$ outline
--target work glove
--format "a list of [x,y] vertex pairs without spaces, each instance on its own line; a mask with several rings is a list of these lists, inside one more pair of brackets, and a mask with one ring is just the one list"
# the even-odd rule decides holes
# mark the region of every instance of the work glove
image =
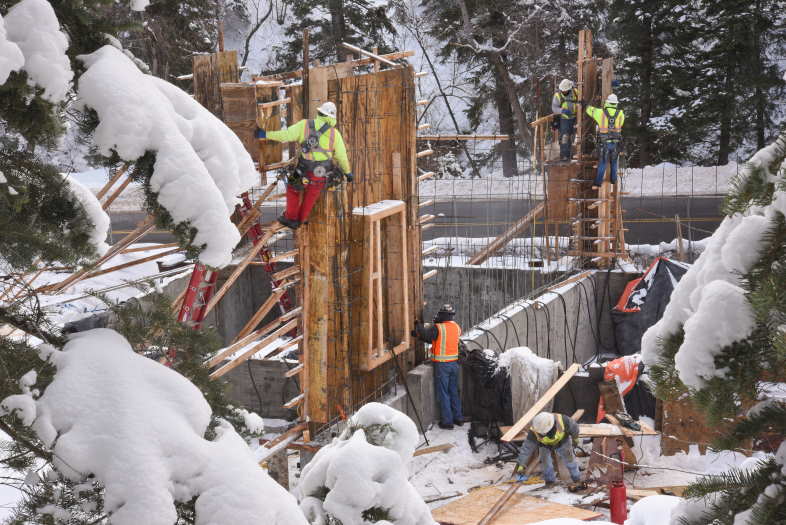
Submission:
[[528,480],[529,478],[530,477],[526,474],[522,473],[517,473],[515,476],[515,480],[518,482],[524,482]]
[[620,85],[620,81],[615,79],[614,81],[613,79],[611,83],[612,87],[619,87]]
[[351,183],[353,182],[354,178],[353,174],[350,172],[349,172],[344,175],[346,182]]
[[266,132],[265,130],[261,128],[257,128],[256,133],[256,138],[261,139],[265,139],[266,137]]
[[562,109],[562,114],[566,115],[570,115],[571,113],[571,111],[567,109]]

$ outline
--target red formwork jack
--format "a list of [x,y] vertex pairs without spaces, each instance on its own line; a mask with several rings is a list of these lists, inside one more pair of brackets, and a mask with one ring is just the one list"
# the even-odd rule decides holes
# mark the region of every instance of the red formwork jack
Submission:
[[620,472],[619,477],[612,477],[609,484],[610,521],[616,524],[623,525],[627,518],[627,502],[626,487],[624,483],[624,467],[623,450],[619,440],[617,440],[617,451],[620,462]]

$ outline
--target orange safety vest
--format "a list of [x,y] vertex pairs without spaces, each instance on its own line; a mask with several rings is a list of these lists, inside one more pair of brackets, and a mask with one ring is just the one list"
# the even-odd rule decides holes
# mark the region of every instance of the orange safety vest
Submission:
[[599,127],[599,132],[602,138],[607,141],[619,141],[621,138],[621,134],[622,126],[618,124],[623,120],[620,118],[621,112],[619,109],[615,108],[615,112],[612,116],[605,106],[602,111]]
[[450,362],[458,360],[459,346],[459,338],[461,334],[461,330],[458,324],[453,321],[445,321],[434,325],[438,330],[438,335],[435,341],[433,341],[430,352],[432,360],[438,362]]

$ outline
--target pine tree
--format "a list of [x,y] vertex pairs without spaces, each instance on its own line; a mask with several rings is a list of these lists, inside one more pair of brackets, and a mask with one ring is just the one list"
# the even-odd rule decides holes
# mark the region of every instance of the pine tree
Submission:
[[[782,436],[786,433],[786,404],[776,400],[767,400],[745,411],[763,395],[764,382],[783,382],[786,378],[786,292],[786,219],[782,203],[786,195],[786,131],[774,143],[756,154],[741,173],[726,201],[725,210],[728,217],[710,242],[721,243],[703,255],[675,289],[671,299],[679,305],[684,296],[681,287],[688,291],[699,282],[704,294],[719,279],[737,280],[735,268],[744,263],[741,279],[743,303],[725,313],[739,319],[750,319],[749,326],[735,341],[719,347],[705,326],[700,333],[693,324],[691,346],[687,346],[687,322],[677,323],[673,312],[667,309],[662,320],[645,335],[645,361],[652,366],[652,375],[657,385],[658,397],[666,399],[688,396],[702,409],[711,423],[738,417],[738,423],[717,441],[718,448],[737,448],[745,439],[761,437],[764,432]],[[786,479],[786,441],[774,456],[748,471],[733,470],[722,475],[701,478],[685,492],[691,506],[707,506],[700,518],[682,519],[686,525],[739,523],[734,518],[747,517],[746,525],[760,525],[783,522],[786,518],[786,507],[783,502]],[[744,260],[730,256],[732,249],[747,254],[752,251],[757,257]],[[712,368],[707,370],[706,359],[696,360],[696,351],[711,355]],[[735,246],[734,242],[754,242],[748,246]],[[704,274],[711,282],[696,281]],[[701,261],[703,256],[715,259]]]
[[324,63],[343,61],[349,52],[340,45],[345,42],[367,50],[377,47],[382,54],[394,51],[388,45],[388,38],[396,32],[390,18],[390,6],[385,2],[373,2],[366,0],[305,0],[291,2],[291,22],[286,29],[286,34],[289,40],[285,46],[277,52],[277,69],[292,70],[302,68],[303,44],[303,30],[309,28],[309,55],[311,60],[318,60]]

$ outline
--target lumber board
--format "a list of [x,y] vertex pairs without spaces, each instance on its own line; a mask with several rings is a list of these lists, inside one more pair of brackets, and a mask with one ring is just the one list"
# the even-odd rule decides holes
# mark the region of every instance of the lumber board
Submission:
[[[303,69],[292,71],[262,76],[257,76],[253,77],[254,81],[261,80],[286,80],[299,78],[303,77]],[[415,55],[414,51],[409,50],[407,51],[402,51],[381,55],[379,57],[390,60],[396,60],[411,57]],[[351,69],[371,64],[375,61],[371,58],[362,58],[339,64],[345,67]]]
[[136,259],[131,261],[100,270],[95,271],[88,274],[83,278],[89,279],[117,271],[149,262],[181,251],[179,247],[164,252],[151,255],[140,259]]
[[510,140],[510,135],[421,135],[416,137],[417,140],[438,141],[494,141],[505,141]]
[[533,418],[544,409],[547,405],[575,374],[579,371],[580,367],[579,363],[573,363],[565,372],[544,394],[502,437],[502,440],[507,442],[511,441],[523,430],[528,426]]
[[96,194],[96,199],[100,201],[104,196],[119,179],[121,177],[124,175],[130,164],[126,163],[117,169],[115,173]]
[[132,177],[127,176],[125,180],[121,183],[102,205],[102,208],[105,212],[117,198],[122,194],[132,181]]
[[180,245],[177,243],[166,243],[160,244],[159,243],[152,245],[133,248],[128,248],[121,250],[121,254],[133,253],[163,249],[175,247]]
[[[513,494],[491,523],[495,525],[521,525],[559,518],[572,518],[580,520],[592,520],[601,517],[600,513],[562,504],[523,494]],[[510,487],[491,486],[474,490],[465,496],[432,511],[432,516],[434,520],[442,525],[477,525],[500,498]]]
[[251,332],[272,309],[279,301],[285,292],[282,290],[273,292],[253,315],[246,324],[235,337],[232,342],[232,344],[243,338]]
[[261,341],[245,352],[242,355],[226,364],[210,374],[210,379],[215,379],[224,375],[249,359],[260,350],[288,332],[297,327],[297,320],[292,320],[261,340]]
[[[598,432],[599,430],[590,429],[585,427],[593,427],[598,425],[579,424],[580,430],[579,437],[595,437],[593,432]],[[523,429],[512,441],[515,442],[522,441],[526,438],[528,431]],[[578,421],[583,415],[585,411],[584,409],[577,409],[571,417],[574,421]],[[504,434],[513,426],[500,426],[500,431]],[[620,433],[612,434],[607,435],[622,435],[621,431],[617,430]],[[536,458],[536,455],[532,456]],[[601,434],[605,436],[606,434]]]
[[492,255],[507,244],[513,237],[526,227],[544,212],[545,207],[545,203],[540,203],[529,211],[526,215],[518,220],[507,230],[495,239],[486,247],[471,258],[467,263],[471,265],[478,265],[483,263]]
[[413,457],[417,457],[417,456],[429,454],[437,452],[441,452],[449,450],[455,446],[452,442],[433,446],[417,450],[414,452]]

